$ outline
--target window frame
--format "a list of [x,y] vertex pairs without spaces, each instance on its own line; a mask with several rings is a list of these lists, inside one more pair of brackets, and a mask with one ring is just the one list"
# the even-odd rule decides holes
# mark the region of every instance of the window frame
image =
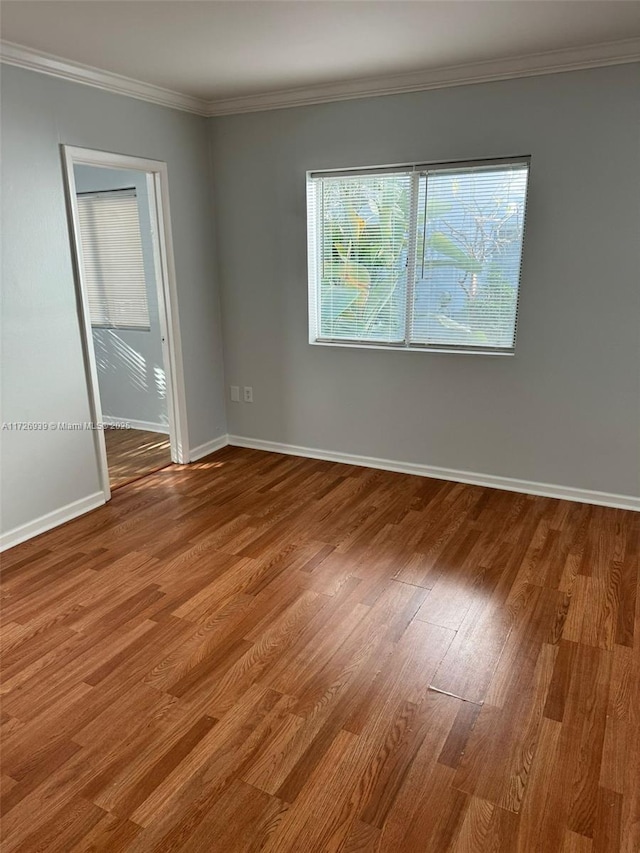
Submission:
[[[513,356],[515,352],[518,327],[522,271],[531,171],[531,154],[505,157],[463,160],[421,162],[365,167],[310,170],[306,172],[307,224],[308,312],[309,345],[320,346],[413,352],[448,353],[468,355]],[[428,178],[429,173],[490,168],[503,165],[525,165],[527,169],[527,182],[523,215],[523,226],[515,310],[513,343],[512,347],[467,346],[411,342],[411,334],[415,278],[418,212],[418,184],[421,176]],[[409,217],[409,231],[407,249],[407,281],[405,323],[405,340],[401,342],[367,341],[355,339],[322,337],[318,335],[321,314],[319,270],[321,266],[322,232],[317,226],[317,205],[314,182],[319,178],[368,176],[393,173],[407,173],[411,175],[412,184]]]

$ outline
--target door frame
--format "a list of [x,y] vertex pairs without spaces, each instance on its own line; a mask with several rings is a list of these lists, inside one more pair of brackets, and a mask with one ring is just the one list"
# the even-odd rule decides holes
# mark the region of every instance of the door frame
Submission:
[[[92,422],[99,425],[103,424],[96,360],[89,309],[88,292],[84,275],[74,168],[76,164],[146,173],[154,256],[159,318],[167,392],[169,429],[172,463],[185,464],[190,461],[186,402],[176,280],[170,214],[167,164],[161,161],[61,144],[61,150],[68,215],[79,307],[83,348]],[[106,502],[111,496],[104,430],[101,426],[93,431],[100,479]]]

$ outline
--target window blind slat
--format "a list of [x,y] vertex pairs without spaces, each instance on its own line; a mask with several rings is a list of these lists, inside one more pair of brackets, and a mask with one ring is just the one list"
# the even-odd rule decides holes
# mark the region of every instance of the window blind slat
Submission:
[[106,192],[79,194],[77,198],[82,249],[84,278],[88,294],[90,316],[92,325],[119,328],[148,329],[150,324],[137,197],[134,189]]

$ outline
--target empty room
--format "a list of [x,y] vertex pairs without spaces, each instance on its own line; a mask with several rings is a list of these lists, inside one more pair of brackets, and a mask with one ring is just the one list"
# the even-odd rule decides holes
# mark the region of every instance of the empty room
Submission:
[[2,297],[0,811],[3,853],[639,853],[640,843],[640,1],[606,0],[3,0],[1,14]]

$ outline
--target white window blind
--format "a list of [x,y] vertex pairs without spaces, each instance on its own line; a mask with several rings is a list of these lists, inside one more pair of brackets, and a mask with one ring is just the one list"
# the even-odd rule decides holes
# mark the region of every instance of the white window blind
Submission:
[[149,315],[137,199],[135,189],[125,189],[105,192],[83,193],[77,195],[84,276],[88,293],[90,318],[93,326],[117,328],[149,329]]
[[407,174],[351,176],[320,181],[321,199],[319,261],[321,268],[319,302],[319,330],[321,338],[400,343],[404,340],[407,274],[407,227],[410,214],[411,176]]
[[512,352],[514,348],[528,173],[528,158],[438,166],[417,166],[308,175],[308,221],[311,342],[463,351]]

